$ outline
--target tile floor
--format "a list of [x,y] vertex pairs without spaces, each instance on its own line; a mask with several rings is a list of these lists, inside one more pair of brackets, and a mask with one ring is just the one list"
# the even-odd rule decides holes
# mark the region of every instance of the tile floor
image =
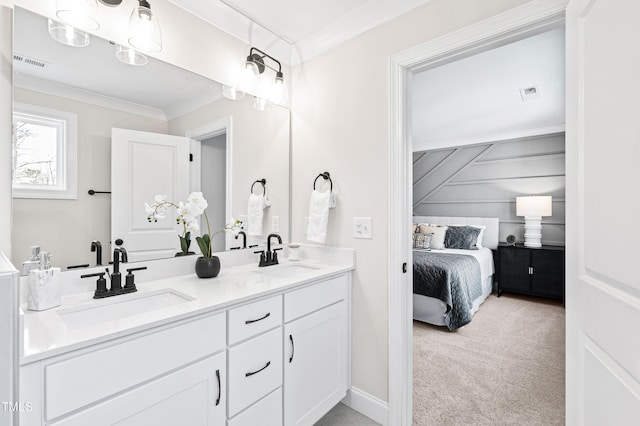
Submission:
[[346,406],[340,403],[329,412],[321,419],[317,422],[315,426],[346,426],[350,425],[361,426],[379,426],[379,424]]

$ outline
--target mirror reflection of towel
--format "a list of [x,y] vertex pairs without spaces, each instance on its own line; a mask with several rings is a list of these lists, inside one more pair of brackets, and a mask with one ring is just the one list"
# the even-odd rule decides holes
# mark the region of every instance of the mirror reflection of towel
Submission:
[[251,193],[248,202],[248,219],[247,234],[251,236],[257,236],[262,235],[263,231],[262,229],[263,225],[263,217],[264,209],[271,205],[265,194],[258,195]]
[[311,195],[309,207],[309,220],[307,232],[307,240],[321,243],[325,243],[328,223],[328,217],[329,209],[335,207],[336,203],[333,191],[320,192],[314,189]]

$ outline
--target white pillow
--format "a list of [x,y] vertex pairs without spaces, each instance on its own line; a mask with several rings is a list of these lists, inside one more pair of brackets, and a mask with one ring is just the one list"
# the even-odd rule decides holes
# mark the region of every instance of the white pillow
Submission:
[[446,232],[448,228],[447,226],[420,226],[420,232],[425,234],[432,233],[433,235],[431,242],[431,249],[444,249],[445,247],[444,243]]

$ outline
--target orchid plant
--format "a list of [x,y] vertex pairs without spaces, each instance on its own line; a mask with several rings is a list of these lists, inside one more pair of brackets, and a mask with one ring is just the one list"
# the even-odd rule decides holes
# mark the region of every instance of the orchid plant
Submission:
[[219,233],[231,231],[237,234],[241,222],[232,218],[222,229],[212,234],[206,210],[208,203],[201,192],[192,192],[188,197],[186,204],[180,201],[178,204],[167,200],[167,195],[156,195],[152,204],[145,203],[145,209],[147,213],[147,220],[150,222],[155,222],[166,217],[167,211],[170,207],[175,207],[177,211],[176,223],[183,225],[183,234],[179,236],[182,252],[187,255],[191,240],[191,232],[199,232],[199,224],[198,217],[204,215],[207,227],[207,233],[197,237],[196,240],[204,258],[211,258],[212,254],[211,245],[212,238]]

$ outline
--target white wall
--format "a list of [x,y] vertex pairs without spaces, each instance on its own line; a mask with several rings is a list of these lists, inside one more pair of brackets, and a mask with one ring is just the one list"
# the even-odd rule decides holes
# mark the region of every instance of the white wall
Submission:
[[[222,229],[225,225],[227,220],[226,215],[226,205],[225,201],[226,195],[226,134],[222,134],[214,137],[203,140],[201,146],[201,185],[203,196],[208,202],[207,214],[209,222],[213,232]],[[225,251],[225,239],[222,236],[213,238],[212,243],[212,252]],[[198,247],[193,247],[192,251],[194,250]]]
[[11,257],[11,228],[12,206],[11,171],[12,167],[12,89],[12,46],[13,38],[12,11],[6,7],[0,6],[0,230],[0,251],[4,252],[6,256]]
[[75,113],[78,117],[77,154],[78,162],[78,199],[72,200],[13,199],[13,217],[12,260],[17,267],[31,256],[31,245],[38,245],[53,254],[52,263],[63,268],[73,265],[84,264],[95,264],[95,254],[90,252],[90,241],[99,240],[103,245],[103,264],[109,260],[109,242],[111,238],[111,198],[107,194],[88,196],[88,190],[109,191],[111,184],[111,128],[116,127],[167,134],[168,130],[167,122],[29,90],[14,88],[15,101]]
[[[304,217],[307,213],[312,181],[320,171],[329,171],[339,194],[337,209],[331,213],[326,245],[356,248],[357,264],[353,283],[352,386],[384,401],[388,401],[388,365],[387,300],[388,288],[386,264],[389,226],[388,221],[388,162],[389,56],[527,2],[523,0],[433,0],[411,12],[373,29],[332,50],[297,67],[294,71],[292,110],[292,145],[293,240],[304,241]],[[352,238],[352,220],[353,216],[371,216],[373,220],[373,240],[357,240]]]
[[169,122],[169,133],[183,136],[189,131],[228,117],[232,118],[231,132],[232,142],[230,147],[232,159],[231,187],[232,209],[231,213],[234,218],[247,213],[247,206],[251,185],[255,180],[265,178],[271,206],[265,210],[263,233],[265,238],[271,231],[271,216],[279,216],[280,224],[280,232],[284,238],[288,240],[289,214],[289,165],[290,115],[289,110],[278,106],[266,111],[258,111],[252,108],[252,99],[247,98],[239,101],[220,100]]

